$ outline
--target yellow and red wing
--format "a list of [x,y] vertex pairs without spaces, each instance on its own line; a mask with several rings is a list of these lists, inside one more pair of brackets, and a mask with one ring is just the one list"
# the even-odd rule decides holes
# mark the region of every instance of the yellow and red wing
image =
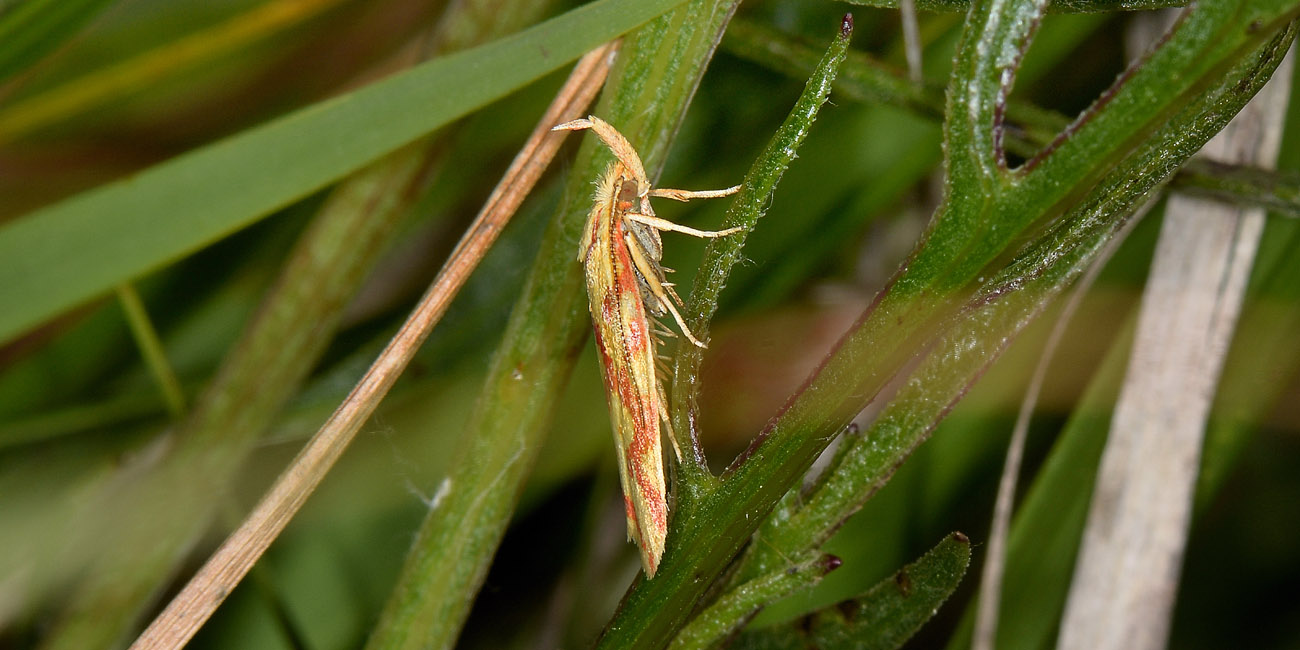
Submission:
[[638,545],[647,577],[655,575],[667,535],[667,506],[660,431],[659,387],[656,375],[654,342],[634,264],[624,234],[625,222],[621,214],[630,208],[617,196],[624,182],[637,182],[626,175],[626,168],[616,162],[601,179],[579,258],[583,262],[596,343],[612,421],[630,535]]

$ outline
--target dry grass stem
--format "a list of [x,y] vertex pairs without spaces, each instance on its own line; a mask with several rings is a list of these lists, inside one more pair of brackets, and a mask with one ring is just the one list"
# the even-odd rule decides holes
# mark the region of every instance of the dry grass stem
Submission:
[[981,579],[972,650],[994,650],[995,644],[1010,524],[1028,429],[1052,360],[1078,308],[1102,271],[1136,224],[1140,222],[1159,198],[1155,196],[1137,210],[1117,235],[1111,239],[1079,280],[1050,331],[1023,397],[1013,429],[1000,479]]
[[915,0],[899,0],[899,5],[906,60],[910,79],[914,83],[921,83],[923,79],[922,54],[922,47],[915,4]]
[[250,514],[131,646],[132,650],[181,648],[198,630],[275,539],[321,481],[397,379],[554,156],[566,134],[549,132],[552,125],[583,115],[607,76],[617,45],[612,42],[587,54],[581,59],[539,123],[432,284],[399,331],[335,412],[300,452]]
[[[1186,543],[1206,421],[1243,298],[1266,215],[1261,208],[1244,209],[1176,194],[1169,201],[1142,302],[1133,349],[1102,459],[1062,624],[1058,648],[1155,650],[1166,646]],[[1203,153],[1223,162],[1272,166],[1279,149],[1291,74],[1289,57],[1277,70],[1272,79],[1220,134],[1204,146]]]

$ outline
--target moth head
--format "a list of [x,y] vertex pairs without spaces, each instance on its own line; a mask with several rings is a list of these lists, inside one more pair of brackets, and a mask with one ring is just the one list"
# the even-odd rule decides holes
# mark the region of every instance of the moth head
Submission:
[[634,179],[628,179],[624,178],[621,182],[616,193],[616,204],[617,208],[623,211],[631,211],[636,205],[640,196],[639,183]]

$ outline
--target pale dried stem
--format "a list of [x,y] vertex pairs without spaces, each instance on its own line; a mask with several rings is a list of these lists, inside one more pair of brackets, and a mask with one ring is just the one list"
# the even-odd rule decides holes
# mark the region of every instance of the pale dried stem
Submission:
[[923,79],[922,54],[915,0],[899,0],[899,6],[906,61],[908,66],[909,78],[913,83],[921,83]]
[[1005,572],[1007,540],[1028,429],[1052,360],[1079,306],[1114,253],[1157,200],[1158,195],[1141,206],[1123,227],[1105,246],[1080,279],[1053,325],[1025,391],[1009,443],[999,484],[981,579],[972,650],[994,650],[1000,606],[1002,580]]
[[601,88],[618,45],[612,42],[589,53],[581,59],[488,200],[410,316],[349,395],[281,475],[252,512],[131,646],[132,650],[180,649],[199,629],[289,522],[321,481],[397,379],[554,156],[566,134],[551,134],[550,126],[583,113]]
[[[1243,298],[1265,217],[1262,208],[1243,209],[1176,194],[1169,201],[1138,318],[1133,349],[1103,455],[1061,628],[1058,648],[1155,650],[1166,646],[1177,591],[1207,417]],[[1221,133],[1207,144],[1202,152],[1224,162],[1272,166],[1279,148],[1291,75],[1289,56],[1262,90]]]

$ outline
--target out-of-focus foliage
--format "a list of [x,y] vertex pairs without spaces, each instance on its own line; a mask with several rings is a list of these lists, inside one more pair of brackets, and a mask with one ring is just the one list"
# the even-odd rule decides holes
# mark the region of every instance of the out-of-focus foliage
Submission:
[[[671,391],[679,434],[698,434],[708,463],[683,465],[663,574],[636,582],[622,612],[615,610],[639,568],[625,532],[602,387],[585,333],[585,297],[514,306],[525,295],[580,291],[573,257],[591,170],[603,163],[586,150],[545,177],[345,459],[195,641],[193,647],[344,648],[364,644],[389,599],[419,523],[442,499],[461,438],[530,427],[516,488],[498,495],[490,525],[506,532],[486,572],[444,596],[466,605],[460,647],[576,647],[604,642],[659,645],[717,597],[738,625],[774,599],[742,632],[747,646],[793,638],[801,622],[870,616],[843,607],[959,529],[971,539],[971,565],[956,590],[936,576],[938,613],[921,628],[916,644],[963,646],[1004,444],[1061,289],[1148,187],[1158,187],[1272,67],[1272,51],[1300,8],[1286,1],[1200,3],[1173,47],[1127,76],[1133,93],[1113,95],[1028,175],[1005,176],[982,119],[999,111],[998,79],[968,40],[966,1],[919,2],[924,84],[908,82],[897,9],[790,0],[732,3],[610,0],[599,3],[378,0],[16,0],[0,3],[0,448],[0,646],[120,647],[242,516],[353,384],[423,289],[561,82],[567,60],[619,33],[635,44],[599,110],[631,136],[664,187],[709,188],[737,184],[768,146],[851,9],[857,28],[829,101],[790,145],[789,169],[762,205],[728,210],[725,200],[660,206],[661,217],[708,229],[746,209],[763,211],[729,275],[697,280],[718,298],[708,348]],[[1300,638],[1291,586],[1300,575],[1300,550],[1288,525],[1299,494],[1295,371],[1299,368],[1296,222],[1272,217],[1216,404],[1171,645],[1277,647]],[[1012,535],[1002,635],[1024,645],[1051,643],[1089,489],[1160,216],[1139,224],[1084,302],[1053,367],[1030,438],[1024,511]],[[1015,76],[1002,135],[1013,169],[1110,88],[1123,70],[1124,3],[1076,1],[1045,14]],[[1266,203],[1295,213],[1296,176],[1200,164],[1172,181],[1229,201]],[[192,410],[174,418],[135,340],[156,336]],[[667,233],[663,260],[687,303],[706,245]],[[898,369],[909,373],[896,399],[855,420],[802,491],[806,467]],[[1016,52],[1034,3],[1017,2],[987,45]],[[368,167],[379,157],[445,124],[400,170]],[[141,294],[150,323],[130,325],[112,290],[127,282]],[[320,225],[339,213],[388,219],[365,237]],[[1299,111],[1292,107],[1279,168],[1300,172]],[[485,384],[518,392],[508,410],[486,410]],[[470,562],[496,543],[444,550],[446,562]],[[522,350],[546,367],[489,367]],[[547,348],[497,351],[509,322],[511,346],[541,339]],[[335,272],[286,280],[309,261]],[[503,466],[478,467],[488,488]],[[954,57],[966,82],[949,87]],[[726,582],[688,586],[696,574]],[[750,444],[772,422],[764,448]]]

